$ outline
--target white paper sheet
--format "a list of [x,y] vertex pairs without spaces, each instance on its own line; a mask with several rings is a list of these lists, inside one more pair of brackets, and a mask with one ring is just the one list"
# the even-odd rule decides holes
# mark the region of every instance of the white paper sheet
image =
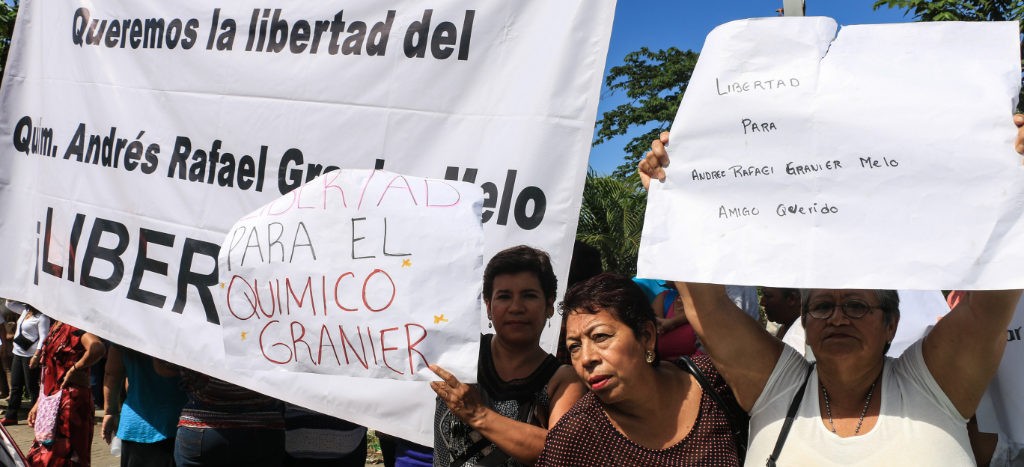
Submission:
[[373,379],[437,380],[426,365],[439,364],[465,382],[475,382],[479,342],[478,311],[481,306],[483,233],[480,218],[482,191],[472,184],[407,176],[384,171],[338,170],[319,177],[242,218],[230,230],[220,248],[218,263],[221,274],[217,305],[227,358],[234,368],[342,375],[364,378],[364,384],[377,384]]
[[643,277],[718,283],[797,287],[934,289],[1024,288],[1018,265],[1024,263],[1024,168],[1011,146],[1016,132],[1010,117],[1021,79],[1017,23],[927,23],[847,26],[837,32],[834,20],[814,17],[760,19],[731,22],[716,28],[709,36],[672,128],[666,182],[651,184],[637,274]]

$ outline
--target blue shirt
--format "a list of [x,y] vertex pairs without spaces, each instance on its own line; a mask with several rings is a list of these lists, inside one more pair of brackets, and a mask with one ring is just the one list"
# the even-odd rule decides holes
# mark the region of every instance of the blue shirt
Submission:
[[154,371],[151,357],[126,349],[122,349],[123,363],[128,382],[129,391],[122,407],[117,435],[120,439],[140,443],[155,443],[175,436],[179,417],[187,397],[180,386],[180,377],[163,377]]

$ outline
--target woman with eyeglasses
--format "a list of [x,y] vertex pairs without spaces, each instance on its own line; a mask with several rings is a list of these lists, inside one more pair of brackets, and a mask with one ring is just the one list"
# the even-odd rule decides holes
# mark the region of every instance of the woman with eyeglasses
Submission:
[[[899,324],[899,297],[894,290],[815,289],[802,291],[801,318],[808,342],[817,360],[813,365],[747,318],[728,298],[722,285],[677,282],[688,319],[742,408],[750,414],[750,441],[746,457],[748,464],[789,465],[975,465],[965,423],[974,414],[987,385],[997,369],[1006,344],[1005,332],[1022,291],[973,291],[934,326],[932,331],[897,358],[884,357]],[[662,167],[668,164],[668,133],[663,133],[638,167],[646,187],[652,178],[664,179]],[[1013,116],[1019,130],[1015,147],[1024,154],[1024,114]]]

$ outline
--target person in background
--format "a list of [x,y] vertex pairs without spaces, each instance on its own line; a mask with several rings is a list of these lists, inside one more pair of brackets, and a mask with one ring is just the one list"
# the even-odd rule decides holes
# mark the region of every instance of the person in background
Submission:
[[673,281],[667,281],[669,288],[663,291],[657,295],[651,305],[655,313],[658,337],[657,346],[659,357],[668,361],[672,361],[684,356],[693,355],[697,350],[698,346],[696,335],[692,327],[689,323],[683,310],[683,301],[675,289]]
[[[49,397],[61,390],[59,405],[56,410],[52,440],[46,443],[35,440],[26,456],[31,466],[89,466],[91,462],[91,450],[93,437],[95,408],[89,386],[89,369],[105,355],[105,348],[98,337],[68,324],[57,321],[52,327],[36,355],[42,367],[42,394]],[[36,423],[39,407],[38,399],[28,414],[28,421],[31,426]]]
[[540,346],[540,335],[553,315],[557,282],[548,255],[543,251],[521,245],[498,252],[488,263],[484,272],[483,294],[488,317],[496,333],[482,336],[476,385],[466,385],[437,365],[429,366],[443,381],[430,383],[437,396],[434,436],[434,466],[479,465],[529,465],[535,462],[542,449],[547,432],[583,393],[583,388],[570,367],[561,364]]
[[362,467],[366,464],[367,444],[367,431],[365,427],[334,417],[307,409],[290,403],[285,403],[284,417],[286,428],[286,460],[284,465],[290,467]]
[[726,285],[726,293],[730,300],[748,316],[755,322],[761,322],[761,309],[756,287],[752,286]]
[[37,354],[41,344],[46,338],[51,325],[51,320],[32,306],[24,303],[16,303],[15,308],[21,311],[21,315],[16,324],[15,334],[13,338],[11,384],[11,390],[7,409],[3,418],[0,423],[4,425],[17,425],[19,418],[23,392],[27,389],[32,406],[36,403],[39,391],[40,372],[38,359],[34,358]]
[[[103,440],[109,445],[115,436],[122,441],[121,467],[156,466],[174,467],[174,448],[177,425],[186,396],[180,386],[181,382],[178,376],[162,376],[155,370],[153,357],[115,344],[110,344],[106,360],[106,367],[103,381],[104,409],[101,431]],[[127,380],[127,397],[122,397]]]
[[378,431],[376,432],[381,448],[384,467],[431,467],[434,463],[434,449]]
[[652,279],[643,279],[645,278],[634,277],[632,280],[638,285],[645,295],[647,299],[648,303],[650,303],[661,293],[669,288],[664,280]]
[[[676,313],[675,310],[682,310],[682,299],[672,281],[648,279],[642,279],[634,277],[633,281],[642,290],[658,317],[658,335],[670,333],[667,337],[659,338],[659,353],[665,360],[672,360],[683,355],[690,355],[701,350],[701,342],[682,311]],[[760,307],[756,287],[728,285],[726,289],[727,295],[741,310],[755,321],[760,322]]]
[[174,457],[177,467],[203,466],[208,467],[242,465],[256,467],[279,467],[285,463],[285,428],[282,403],[278,400],[207,375],[158,360],[154,360],[157,372],[165,377],[180,376],[188,399],[181,412],[175,442]]
[[[758,297],[756,287],[749,286],[727,285],[726,287],[727,293],[731,300],[742,310],[755,321],[760,321],[760,306]],[[642,290],[651,304],[659,294],[672,287],[665,280],[647,279],[643,279],[636,277],[632,279]]]
[[571,287],[577,283],[581,282],[597,275],[603,272],[602,256],[598,249],[583,242],[577,239],[574,243],[573,252],[570,264],[569,274],[567,280],[567,287]]
[[12,349],[13,351],[13,340],[16,328],[17,314],[9,310],[6,305],[8,300],[0,299],[0,326],[0,364],[0,371],[2,371],[2,375],[0,375],[0,398],[5,399],[9,397],[10,393],[10,383],[9,379],[13,360]]
[[[92,392],[94,403],[97,407],[104,407],[104,385],[106,366],[106,356],[95,365],[90,373],[90,387]],[[101,340],[105,347],[109,347],[110,343],[102,339]]]
[[781,340],[800,315],[800,289],[787,288],[762,287],[761,304],[768,320],[779,325],[774,335]]
[[[597,275],[603,272],[602,258],[599,250],[577,239],[574,244],[573,254],[571,259],[569,275],[567,281],[567,288]],[[567,365],[571,364],[567,350],[564,345],[566,329],[565,316],[563,315],[560,320],[560,329],[556,347],[556,359],[561,363]]]

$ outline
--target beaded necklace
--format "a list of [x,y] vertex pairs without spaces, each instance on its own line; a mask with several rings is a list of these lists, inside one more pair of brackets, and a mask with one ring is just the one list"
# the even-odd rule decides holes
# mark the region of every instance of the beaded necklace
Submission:
[[[869,388],[861,414],[854,432],[854,436],[858,435],[861,428],[873,395],[873,391],[878,381],[877,378]],[[830,400],[828,392],[824,384],[820,384],[823,394],[827,416],[829,420],[829,424],[833,433],[836,433],[836,429],[834,424],[830,406]]]

